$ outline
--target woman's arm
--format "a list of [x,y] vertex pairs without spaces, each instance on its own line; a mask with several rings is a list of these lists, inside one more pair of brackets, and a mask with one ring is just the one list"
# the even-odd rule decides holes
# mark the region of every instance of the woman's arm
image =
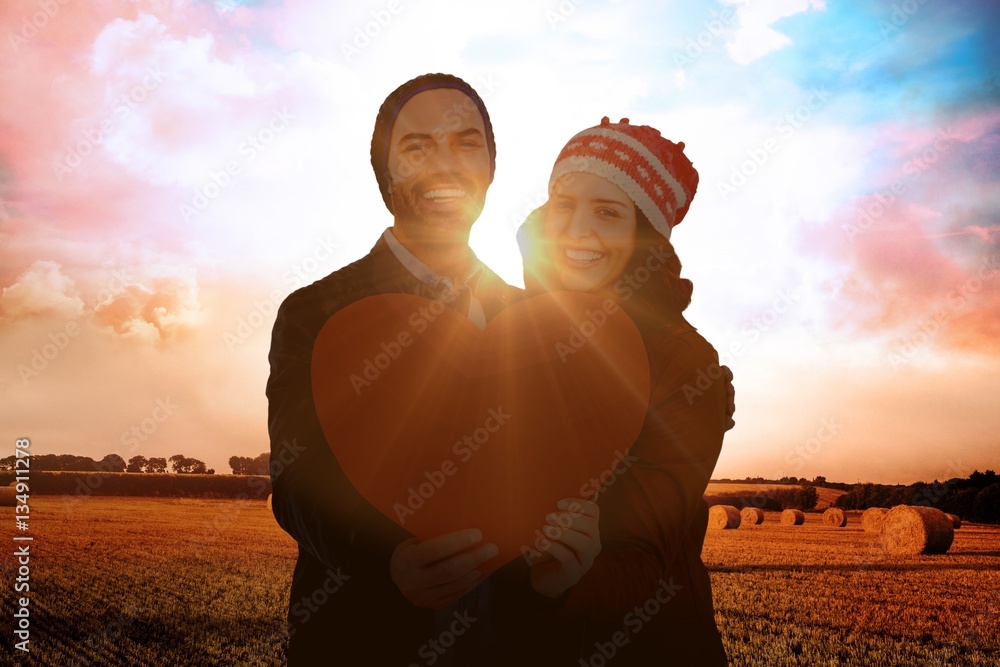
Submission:
[[648,600],[657,590],[690,533],[717,460],[727,424],[727,382],[719,368],[717,354],[692,328],[688,333],[667,337],[650,351],[653,380],[650,408],[643,428],[629,455],[627,470],[622,470],[599,495],[602,548],[592,567],[568,593],[557,616],[585,616],[596,622],[617,619]]

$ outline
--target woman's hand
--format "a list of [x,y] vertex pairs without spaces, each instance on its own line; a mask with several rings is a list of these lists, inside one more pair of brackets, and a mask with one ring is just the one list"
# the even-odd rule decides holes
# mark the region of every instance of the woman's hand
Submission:
[[540,594],[552,598],[557,598],[578,582],[592,566],[601,549],[599,529],[599,506],[585,499],[561,499],[557,505],[561,511],[546,515],[547,525],[542,532],[549,541],[549,546],[543,550],[543,555],[532,562],[530,573],[532,588]]

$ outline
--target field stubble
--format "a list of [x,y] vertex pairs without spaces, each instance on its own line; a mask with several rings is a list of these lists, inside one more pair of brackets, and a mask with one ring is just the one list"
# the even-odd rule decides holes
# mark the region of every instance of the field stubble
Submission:
[[[263,501],[93,497],[69,506],[58,497],[32,498],[31,655],[17,660],[7,644],[0,661],[16,665],[263,666],[282,665],[285,609],[296,551],[295,542],[278,527]],[[718,623],[733,665],[996,665],[1000,659],[1000,527],[964,525],[947,555],[915,557],[885,557],[877,547],[877,537],[860,530],[860,517],[852,513],[847,528],[824,527],[818,514],[809,514],[804,526],[780,527],[776,513],[768,512],[764,524],[744,530],[708,533],[703,555],[713,582]],[[12,586],[4,584],[0,599],[6,617],[13,607]],[[0,558],[3,581],[13,581],[13,558]]]
[[917,665],[1000,665],[1000,527],[967,524],[955,532],[955,541],[947,554],[931,556],[888,556],[882,551],[878,536],[861,530],[860,512],[849,512],[847,527],[837,528],[824,525],[820,514],[809,513],[803,526],[779,526],[777,512],[767,512],[764,524],[737,531],[708,532],[702,556],[711,573],[717,619],[732,665],[839,665],[866,667]]

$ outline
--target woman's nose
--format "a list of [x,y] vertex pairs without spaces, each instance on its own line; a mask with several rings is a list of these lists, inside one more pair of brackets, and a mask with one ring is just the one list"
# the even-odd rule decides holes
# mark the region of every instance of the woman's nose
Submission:
[[571,238],[583,238],[589,236],[593,232],[591,218],[579,206],[573,210],[564,233]]

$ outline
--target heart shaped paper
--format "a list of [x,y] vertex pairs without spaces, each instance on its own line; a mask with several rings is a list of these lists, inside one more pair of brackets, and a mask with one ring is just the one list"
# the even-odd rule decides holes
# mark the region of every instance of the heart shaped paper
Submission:
[[649,391],[648,363],[643,341],[633,322],[612,302],[582,293],[560,292],[529,298],[506,308],[483,330],[443,304],[411,295],[387,294],[363,299],[335,313],[319,332],[312,356],[312,388],[319,421],[334,454],[349,480],[367,501],[418,538],[424,539],[467,528],[480,528],[486,541],[499,545],[499,555],[479,568],[486,574],[544,542],[545,514],[556,511],[559,498],[590,496],[636,439],[646,414]]

